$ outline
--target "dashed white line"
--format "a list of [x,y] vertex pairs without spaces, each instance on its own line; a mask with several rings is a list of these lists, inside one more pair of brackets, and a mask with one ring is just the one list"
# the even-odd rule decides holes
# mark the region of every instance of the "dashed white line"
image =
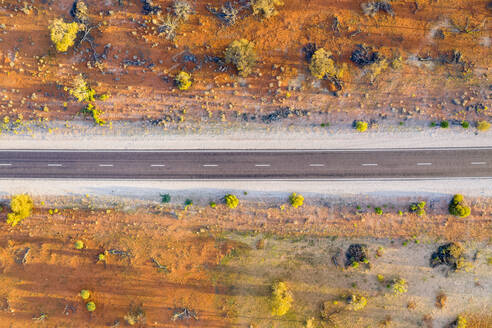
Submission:
[[10,166],[13,164],[7,163],[0,163],[0,166]]
[[486,162],[471,162],[472,165],[485,165],[488,163]]
[[428,162],[424,163],[417,163],[418,166],[429,166],[433,164],[429,162]]
[[161,164],[152,164],[149,166],[154,167],[165,167],[165,165]]
[[326,165],[323,164],[309,164],[310,167],[322,167]]
[[100,167],[113,167],[113,164],[99,164]]
[[205,167],[218,167],[218,165],[216,164],[205,164],[201,166]]
[[63,165],[61,164],[47,164],[48,167],[60,167]]
[[367,163],[363,164],[360,165],[364,166],[378,166],[378,164],[374,163]]
[[255,167],[269,167],[272,165],[268,164],[255,164]]

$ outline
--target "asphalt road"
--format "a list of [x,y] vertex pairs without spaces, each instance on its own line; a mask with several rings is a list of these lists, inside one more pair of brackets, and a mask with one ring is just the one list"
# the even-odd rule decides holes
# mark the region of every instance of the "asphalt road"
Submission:
[[308,150],[214,151],[151,151],[128,150],[124,151],[22,150],[0,150],[0,178],[6,179],[19,178],[133,179],[346,179],[419,178],[492,177],[492,148],[474,148],[470,149],[456,148],[436,149],[392,150]]

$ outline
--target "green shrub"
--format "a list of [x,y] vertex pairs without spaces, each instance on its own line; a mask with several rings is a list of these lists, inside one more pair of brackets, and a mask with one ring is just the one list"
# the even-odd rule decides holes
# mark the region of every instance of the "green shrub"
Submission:
[[278,14],[276,7],[284,5],[284,3],[280,0],[250,0],[250,4],[253,11],[253,14],[261,17],[262,18],[269,18]]
[[289,201],[291,206],[295,208],[297,208],[303,205],[304,199],[305,198],[301,195],[294,192],[289,197]]
[[485,121],[478,121],[476,126],[478,130],[484,132],[489,130],[491,125],[490,124],[489,122]]
[[366,131],[368,127],[368,123],[364,121],[356,121],[355,124],[355,129],[359,132],[364,132]]
[[49,27],[51,40],[55,46],[58,52],[66,52],[70,47],[74,45],[77,34],[81,29],[84,26],[76,22],[68,23],[64,23],[63,19],[59,18],[54,20]]
[[32,199],[29,195],[25,194],[20,194],[18,195],[14,195],[11,200],[10,206],[11,208],[11,212],[7,214],[7,218],[6,222],[13,227],[15,226],[24,219],[30,216],[33,208],[33,203]]
[[467,328],[467,321],[465,317],[461,315],[460,314],[457,318],[457,320],[455,322],[455,327],[458,328]]
[[94,302],[90,301],[92,302],[88,302],[86,305],[87,310],[90,312],[92,312],[96,310],[96,306]]
[[392,290],[395,295],[400,295],[404,294],[408,292],[408,285],[405,279],[399,278],[392,281],[391,288]]
[[237,207],[239,203],[239,198],[238,200],[237,196],[231,194],[227,194],[226,196],[225,194],[224,200],[226,204],[229,208],[233,209]]
[[415,213],[419,216],[424,216],[426,213],[425,209],[426,203],[425,201],[421,201],[419,202],[410,204],[409,210],[411,213]]
[[82,113],[91,116],[95,124],[102,126],[106,124],[106,121],[104,120],[100,117],[103,113],[101,110],[97,109],[94,105],[89,103],[90,104],[87,104],[82,111]]
[[445,120],[443,121],[441,121],[440,126],[442,128],[448,128],[449,126],[449,122]]
[[293,300],[291,292],[288,289],[285,283],[281,281],[277,281],[272,285],[271,290],[271,295],[270,299],[272,315],[277,316],[282,316],[288,312],[291,307]]
[[215,202],[211,201],[209,204],[211,208],[216,208],[216,206],[217,206]]
[[430,127],[436,127],[437,126],[436,122],[431,122],[430,125]]
[[241,40],[236,40],[230,43],[226,49],[224,54],[226,63],[231,63],[236,66],[236,70],[237,69],[240,76],[247,77],[251,72],[256,63],[256,56],[255,47],[254,43],[245,39],[239,39]]
[[375,207],[374,209],[376,214],[378,215],[382,215],[383,214],[383,210],[379,207]]
[[79,240],[77,240],[74,244],[75,249],[80,250],[84,248],[84,244],[83,241]]
[[462,195],[458,194],[457,194],[455,195],[454,195],[449,205],[449,213],[455,216],[457,216],[463,218],[469,216],[471,213],[471,207],[467,206]]
[[80,291],[80,295],[83,300],[87,300],[89,299],[91,294],[89,290],[85,290],[85,289]]
[[467,121],[463,121],[461,124],[462,127],[466,129],[470,128],[469,127],[469,122]]
[[171,198],[170,194],[160,194],[161,199],[161,203],[170,203],[171,199]]
[[186,199],[184,204],[186,205],[184,206],[192,206],[193,205],[193,201],[190,199]]
[[178,89],[183,91],[188,90],[192,83],[191,80],[191,75],[188,73],[184,71],[180,71],[176,76],[175,79],[176,87],[177,85]]

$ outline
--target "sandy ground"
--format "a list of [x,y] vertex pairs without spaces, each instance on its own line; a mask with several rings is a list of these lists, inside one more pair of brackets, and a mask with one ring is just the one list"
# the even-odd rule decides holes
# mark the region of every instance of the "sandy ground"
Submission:
[[260,125],[243,126],[215,125],[206,125],[197,129],[192,126],[181,129],[165,129],[137,123],[115,123],[112,129],[94,127],[90,124],[78,121],[70,123],[68,128],[61,122],[41,128],[20,128],[13,133],[4,133],[0,139],[0,149],[199,149],[352,149],[375,148],[469,147],[481,147],[492,146],[492,131],[478,133],[474,127],[466,130],[458,126],[452,126],[448,129],[432,128],[425,123],[402,126],[394,124],[381,125],[364,133],[358,133],[347,124],[324,128],[318,126],[300,127],[277,125],[268,127]]

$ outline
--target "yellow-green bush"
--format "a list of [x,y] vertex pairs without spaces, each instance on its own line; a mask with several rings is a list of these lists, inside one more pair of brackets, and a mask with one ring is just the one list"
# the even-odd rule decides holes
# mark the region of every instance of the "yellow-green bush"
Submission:
[[83,300],[87,300],[89,299],[91,294],[89,290],[88,290],[85,289],[80,291],[80,295]]
[[94,302],[90,301],[92,302],[88,302],[86,305],[87,310],[90,312],[92,312],[96,310],[96,306]]
[[469,216],[471,213],[471,208],[465,204],[464,198],[462,194],[458,194],[454,195],[449,205],[449,213],[456,216],[463,218]]
[[347,309],[355,311],[358,311],[364,308],[367,304],[367,300],[365,297],[358,295],[350,295],[347,299]]
[[305,198],[301,195],[294,192],[289,197],[289,201],[292,207],[297,208],[303,205],[304,199]]
[[239,203],[239,198],[238,200],[237,196],[231,194],[227,194],[224,198],[225,202],[228,207],[233,209],[237,207]]
[[83,113],[90,115],[95,123],[101,126],[105,125],[106,123],[107,122],[100,117],[103,113],[101,110],[97,109],[94,105],[90,104],[89,104],[83,109]]
[[391,286],[392,290],[395,295],[400,295],[404,294],[408,292],[408,285],[405,279],[400,278],[394,280]]
[[455,326],[457,328],[467,328],[467,321],[465,317],[461,315],[460,314],[457,318]]
[[21,195],[16,195],[12,197],[10,206],[12,212],[7,214],[7,223],[13,227],[23,220],[31,215],[32,210],[33,206],[33,202],[30,196],[26,194],[19,194]]
[[79,240],[77,240],[74,244],[75,249],[80,250],[84,248],[84,244],[83,241]]
[[278,14],[276,7],[284,5],[283,1],[279,0],[251,0],[250,3],[254,14],[259,16],[263,18],[268,18],[270,17]]
[[476,126],[478,130],[484,132],[489,130],[491,125],[489,122],[485,121],[478,121]]
[[74,45],[77,34],[83,26],[77,22],[67,23],[64,22],[63,19],[59,18],[54,20],[49,27],[51,40],[55,46],[58,52],[65,52]]
[[239,39],[241,40],[236,40],[230,43],[226,49],[224,54],[226,63],[231,63],[236,66],[240,76],[247,77],[251,72],[256,63],[256,54],[255,47],[254,43],[245,39]]
[[180,71],[175,77],[175,82],[178,88],[178,89],[183,91],[189,89],[192,83],[191,80],[191,75],[188,73],[184,71]]
[[364,132],[366,131],[368,127],[368,123],[364,121],[358,121],[355,123],[355,127],[358,132]]
[[281,281],[277,281],[272,285],[271,290],[271,295],[270,299],[272,315],[277,316],[282,316],[288,312],[291,307],[293,301],[293,297],[286,284]]

